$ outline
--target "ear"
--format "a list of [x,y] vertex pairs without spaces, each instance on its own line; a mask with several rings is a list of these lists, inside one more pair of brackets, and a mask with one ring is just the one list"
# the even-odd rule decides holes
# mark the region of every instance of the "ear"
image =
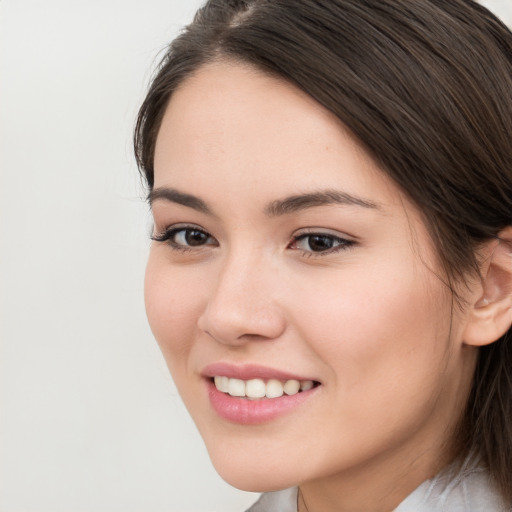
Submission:
[[463,335],[463,341],[466,345],[481,346],[491,344],[505,334],[512,324],[512,225],[498,234],[498,240],[494,240],[487,245],[484,251],[485,257],[481,267],[481,281],[476,296],[476,300],[470,306],[469,317]]

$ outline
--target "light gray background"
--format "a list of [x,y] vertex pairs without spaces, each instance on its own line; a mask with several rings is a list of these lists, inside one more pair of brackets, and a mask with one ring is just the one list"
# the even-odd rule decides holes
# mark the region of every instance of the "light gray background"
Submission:
[[[131,134],[135,115],[160,50],[192,16],[199,0],[0,0],[0,504],[0,512],[239,512],[255,500],[255,495],[230,489],[214,472],[201,441],[179,398],[147,325],[143,304],[143,274],[148,245],[149,216],[131,150]],[[485,3],[512,23],[512,0],[489,0]]]

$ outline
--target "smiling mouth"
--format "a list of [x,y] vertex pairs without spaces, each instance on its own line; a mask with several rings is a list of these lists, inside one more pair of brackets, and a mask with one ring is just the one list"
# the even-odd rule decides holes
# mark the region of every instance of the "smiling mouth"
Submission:
[[217,390],[233,397],[255,400],[279,398],[284,395],[292,396],[302,392],[310,390],[320,384],[312,380],[303,380],[301,381],[293,379],[286,380],[270,379],[266,380],[257,378],[255,379],[245,380],[223,376],[216,376],[212,378]]

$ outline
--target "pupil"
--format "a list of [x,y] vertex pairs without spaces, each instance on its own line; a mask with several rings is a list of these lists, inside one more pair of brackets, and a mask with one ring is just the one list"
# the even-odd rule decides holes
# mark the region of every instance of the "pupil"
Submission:
[[193,246],[197,246],[202,245],[206,242],[207,238],[206,234],[196,230],[190,230],[192,231],[188,231],[185,235],[185,238],[188,245]]
[[333,247],[334,242],[332,238],[324,236],[315,235],[310,237],[309,241],[309,245],[312,251],[322,251],[330,249]]

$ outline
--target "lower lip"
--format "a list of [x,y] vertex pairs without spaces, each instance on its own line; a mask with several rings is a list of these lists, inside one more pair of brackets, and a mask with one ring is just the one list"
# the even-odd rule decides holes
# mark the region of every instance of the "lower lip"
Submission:
[[226,393],[218,391],[213,382],[209,379],[207,382],[210,401],[216,413],[222,418],[234,423],[249,425],[266,423],[294,410],[315,394],[319,387],[315,387],[307,391],[303,391],[293,395],[284,395],[278,398],[250,400],[245,398],[233,397]]

